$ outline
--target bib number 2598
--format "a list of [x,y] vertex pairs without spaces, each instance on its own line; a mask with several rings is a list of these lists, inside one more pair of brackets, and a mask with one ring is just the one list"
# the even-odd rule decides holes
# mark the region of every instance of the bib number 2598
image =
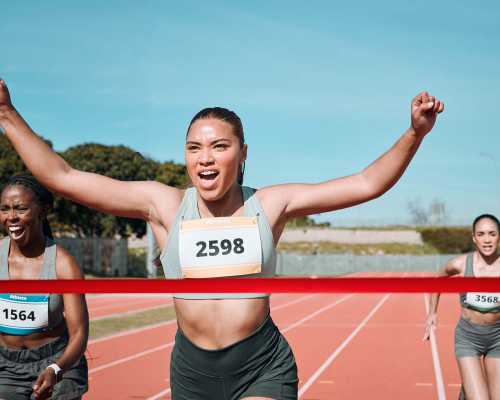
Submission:
[[242,238],[235,238],[232,242],[227,239],[219,240],[199,241],[195,244],[199,248],[196,257],[217,256],[219,253],[223,255],[227,255],[232,252],[236,254],[241,254],[245,251]]

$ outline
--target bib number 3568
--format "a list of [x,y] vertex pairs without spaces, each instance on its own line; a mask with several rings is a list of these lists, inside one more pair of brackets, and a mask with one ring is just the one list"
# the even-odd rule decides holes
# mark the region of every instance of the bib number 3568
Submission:
[[489,303],[498,303],[500,299],[499,298],[498,296],[492,295],[483,295],[475,294],[474,297],[474,301],[478,302]]
[[196,256],[197,257],[217,256],[218,254],[227,255],[231,253],[240,254],[244,253],[245,249],[244,247],[244,243],[242,238],[236,238],[232,241],[228,239],[219,240],[199,241],[195,243],[198,249]]

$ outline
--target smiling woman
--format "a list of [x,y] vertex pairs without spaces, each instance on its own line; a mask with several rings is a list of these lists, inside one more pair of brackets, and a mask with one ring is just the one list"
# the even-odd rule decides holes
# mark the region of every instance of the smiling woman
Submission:
[[[148,221],[159,245],[163,250],[160,258],[167,277],[179,279],[188,277],[273,276],[276,270],[276,246],[287,222],[293,218],[350,207],[380,196],[392,187],[403,173],[426,135],[434,126],[437,116],[445,108],[442,102],[425,92],[419,94],[411,101],[411,125],[390,149],[362,171],[349,176],[312,184],[285,184],[257,189],[243,186],[243,174],[247,151],[241,121],[234,112],[218,107],[205,109],[196,114],[188,127],[185,149],[186,165],[193,186],[185,191],[155,182],[125,182],[74,169],[38,138],[13,106],[5,83],[0,79],[0,125],[29,169],[51,190],[69,199],[104,212]],[[207,293],[202,295],[175,294],[175,303],[178,328],[171,364],[172,400],[219,400],[296,399],[298,395],[297,367],[289,345],[271,319],[268,293],[245,293],[229,294]]]
[[[58,295],[54,294],[31,295],[23,294],[0,294],[0,398],[16,400],[40,399],[79,399],[87,390],[87,366],[84,354],[88,337],[88,315],[84,296],[75,294]],[[74,259],[63,249],[55,245],[47,218],[53,202],[53,196],[30,175],[19,175],[9,179],[1,194],[0,205],[1,222],[9,236],[0,242],[0,279],[82,279],[82,274]]]

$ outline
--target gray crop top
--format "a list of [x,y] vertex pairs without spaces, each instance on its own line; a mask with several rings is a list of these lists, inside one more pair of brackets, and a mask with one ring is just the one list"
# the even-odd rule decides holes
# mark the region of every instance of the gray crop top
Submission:
[[[500,307],[494,307],[486,309],[479,308],[466,302],[467,293],[460,293],[459,296],[461,306],[467,308],[480,312],[485,313],[496,313],[500,312]],[[464,273],[464,277],[474,277],[473,261],[473,257],[474,253],[468,253],[466,259],[466,268]]]
[[[46,280],[57,279],[56,270],[56,243],[51,239],[47,238],[45,250],[43,258],[43,264],[39,280]],[[64,307],[62,295],[58,294],[50,294],[49,301],[49,325],[47,330],[51,330],[60,324],[64,317],[63,313]],[[10,280],[8,263],[8,259],[10,248],[10,238],[6,236],[0,243],[0,280]]]
[[[179,256],[179,230],[181,220],[187,220],[200,219],[197,200],[197,194],[196,189],[192,187],[186,190],[181,204],[178,209],[175,221],[169,233],[167,243],[161,254],[160,258],[166,278],[173,279],[182,279],[182,274]],[[253,217],[257,217],[262,249],[262,271],[258,274],[252,275],[252,277],[271,277],[275,275],[276,267],[276,252],[274,244],[272,230],[260,203],[255,195],[255,189],[244,186],[241,187],[244,203],[244,216]],[[268,297],[270,294],[262,293],[201,293],[199,294],[176,294],[174,297],[186,299],[230,299],[253,298]]]

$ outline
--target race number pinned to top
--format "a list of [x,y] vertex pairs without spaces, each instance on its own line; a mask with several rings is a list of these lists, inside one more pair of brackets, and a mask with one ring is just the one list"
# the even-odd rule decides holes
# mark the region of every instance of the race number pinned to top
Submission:
[[202,278],[235,276],[261,273],[261,242],[257,217],[217,217],[183,221],[180,228],[179,243],[179,254],[183,277],[188,278]]
[[468,292],[466,296],[466,303],[478,309],[481,309],[485,311],[499,307],[500,307],[500,293],[486,293]]
[[0,332],[15,335],[25,335],[46,330],[49,322],[49,295],[10,294],[0,294]]

